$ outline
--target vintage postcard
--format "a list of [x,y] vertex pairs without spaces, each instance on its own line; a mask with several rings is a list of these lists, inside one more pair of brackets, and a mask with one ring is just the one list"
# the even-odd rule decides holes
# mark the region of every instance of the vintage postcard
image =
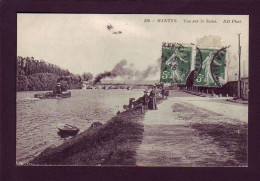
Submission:
[[58,166],[62,165],[75,166],[136,166],[159,167],[248,167],[248,110],[249,88],[249,15],[212,15],[136,14],[63,14],[17,13],[17,51],[16,146],[16,166]]

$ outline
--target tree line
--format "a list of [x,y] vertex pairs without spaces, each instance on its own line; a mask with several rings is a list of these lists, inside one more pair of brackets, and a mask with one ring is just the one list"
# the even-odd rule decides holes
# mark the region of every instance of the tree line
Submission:
[[34,57],[25,57],[17,56],[17,85],[16,87],[17,91],[34,91],[53,90],[58,82],[62,82],[60,84],[68,89],[81,89],[83,81],[90,81],[93,79],[93,75],[90,73],[85,73],[82,75],[77,75],[73,74],[68,70],[63,69],[56,65],[46,62],[42,60],[35,60]]

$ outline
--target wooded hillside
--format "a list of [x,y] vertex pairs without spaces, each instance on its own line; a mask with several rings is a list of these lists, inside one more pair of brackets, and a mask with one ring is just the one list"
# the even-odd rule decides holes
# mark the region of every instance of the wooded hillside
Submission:
[[61,81],[62,86],[64,86],[68,89],[70,89],[81,88],[82,84],[82,82],[85,77],[79,75],[75,75],[71,73],[66,68],[66,70],[61,68],[56,65],[48,63],[42,60],[36,60],[32,57],[28,57],[24,58],[25,57],[18,56],[17,59],[17,88],[16,86],[17,91],[34,91],[47,90],[51,90],[55,87],[57,82]]

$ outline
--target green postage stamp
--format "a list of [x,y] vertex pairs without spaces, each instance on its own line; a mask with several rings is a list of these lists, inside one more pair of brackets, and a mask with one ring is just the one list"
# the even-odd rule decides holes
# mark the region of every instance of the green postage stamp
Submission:
[[181,45],[177,45],[173,44],[171,46],[163,45],[162,48],[162,55],[161,72],[161,76],[160,78],[161,82],[168,83],[172,82],[180,84],[186,84],[187,78],[191,70],[192,52],[192,47],[185,47]]
[[216,87],[220,87],[224,84],[226,83],[226,48],[218,49],[213,49],[207,48],[201,49],[197,48],[196,52],[195,67],[195,73],[194,84],[195,86]]

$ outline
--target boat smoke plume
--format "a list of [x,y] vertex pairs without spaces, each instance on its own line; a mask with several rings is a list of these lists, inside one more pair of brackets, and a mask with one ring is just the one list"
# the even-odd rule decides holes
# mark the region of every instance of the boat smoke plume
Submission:
[[112,70],[111,71],[107,71],[103,73],[98,74],[95,78],[93,83],[94,85],[101,82],[102,79],[109,77],[109,78],[113,78],[120,77],[125,80],[128,79],[128,80],[132,79],[139,80],[144,80],[148,78],[149,76],[153,76],[160,70],[160,66],[161,60],[162,59],[158,58],[155,65],[148,65],[146,69],[142,71],[140,71],[135,69],[133,64],[130,64],[126,61],[128,60],[122,60],[116,64]]
[[114,74],[111,72],[103,72],[105,73],[101,73],[96,76],[93,83],[95,86],[98,82],[99,84],[101,80],[107,77],[113,78],[116,77],[116,74]]

